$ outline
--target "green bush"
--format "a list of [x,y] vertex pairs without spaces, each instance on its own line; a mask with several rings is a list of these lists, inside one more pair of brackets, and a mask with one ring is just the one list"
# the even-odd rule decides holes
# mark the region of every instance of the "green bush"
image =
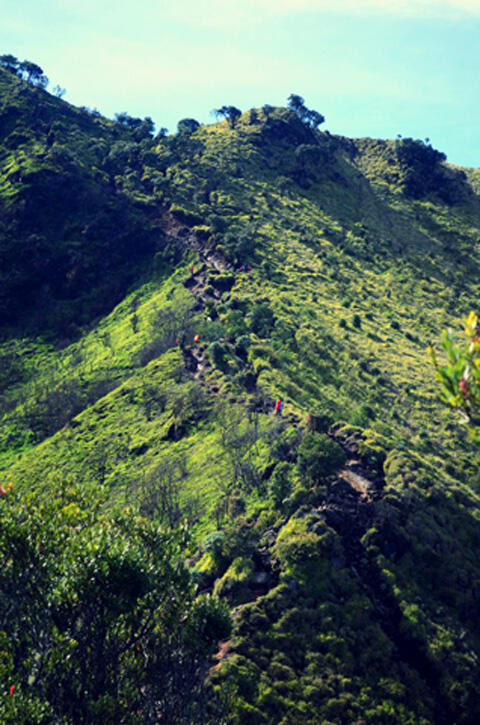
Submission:
[[305,523],[303,519],[292,519],[282,529],[278,535],[275,547],[275,552],[282,564],[287,567],[291,567],[295,565],[302,565],[310,560],[318,558],[320,554],[319,545],[319,536],[312,532],[307,531]]
[[292,465],[285,462],[280,462],[275,468],[272,476],[269,482],[269,495],[274,504],[277,508],[281,508],[283,500],[290,494],[292,486],[291,480],[292,472]]
[[198,225],[202,223],[202,219],[198,215],[193,212],[182,207],[176,204],[171,204],[170,211],[177,220],[190,226]]
[[248,557],[237,557],[232,563],[221,579],[217,580],[215,584],[214,591],[215,595],[222,596],[228,596],[234,598],[235,602],[247,601],[251,596],[247,586],[253,572],[253,563]]
[[256,304],[248,316],[251,330],[260,337],[264,338],[268,337],[275,323],[275,318],[273,312],[266,303]]
[[358,314],[354,314],[352,321],[352,324],[354,328],[360,329],[361,327],[361,318]]
[[227,313],[224,323],[228,337],[234,339],[240,337],[247,337],[247,327],[244,314],[240,309],[230,309]]
[[210,553],[215,559],[222,553],[224,544],[224,533],[220,531],[214,531],[207,536],[203,541],[201,545],[202,550],[206,553]]
[[217,368],[223,372],[226,372],[228,369],[227,351],[225,347],[221,342],[215,341],[210,345],[208,349],[208,353],[210,357],[212,362]]
[[235,343],[234,350],[235,354],[242,360],[247,361],[248,355],[248,349],[251,343],[249,335],[242,334],[237,338]]
[[229,291],[235,283],[235,275],[231,273],[223,273],[213,270],[208,273],[207,279],[209,283],[216,289],[220,291]]
[[0,672],[7,687],[0,688],[0,720],[5,723],[56,722],[130,722],[132,711],[153,711],[160,700],[167,722],[195,721],[198,717],[203,678],[216,642],[229,634],[228,612],[222,603],[210,597],[196,598],[189,574],[180,556],[186,541],[182,533],[165,532],[132,510],[101,512],[106,493],[97,486],[78,488],[63,486],[45,502],[33,493],[21,497],[10,491],[0,502],[0,600],[2,604],[0,615]]
[[273,457],[281,461],[290,462],[295,462],[297,455],[297,451],[299,440],[299,434],[296,428],[290,428],[286,430],[281,431],[279,435],[275,437],[271,445],[271,453]]
[[340,445],[323,433],[307,433],[303,438],[299,446],[297,461],[297,468],[300,476],[312,484],[316,483],[321,479],[334,473],[346,460],[346,456]]

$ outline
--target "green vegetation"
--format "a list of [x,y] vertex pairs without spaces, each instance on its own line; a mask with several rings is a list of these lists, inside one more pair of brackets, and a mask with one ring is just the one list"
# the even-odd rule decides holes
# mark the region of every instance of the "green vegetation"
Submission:
[[197,719],[202,707],[202,680],[209,665],[209,657],[218,639],[229,634],[228,612],[217,599],[195,596],[187,570],[181,561],[181,552],[187,541],[179,533],[165,533],[131,509],[101,514],[106,492],[97,486],[89,488],[66,484],[57,488],[57,497],[43,500],[31,493],[19,497],[11,488],[5,496],[0,509],[0,533],[2,577],[0,588],[2,607],[2,649],[0,665],[4,687],[0,697],[1,722],[143,722],[142,713],[154,720],[158,711],[171,723]]
[[468,425],[471,434],[475,442],[479,443],[480,407],[480,360],[478,356],[480,349],[480,333],[477,316],[472,310],[465,322],[465,333],[466,341],[461,345],[455,345],[453,331],[449,329],[444,331],[441,342],[442,347],[447,357],[447,363],[444,367],[439,365],[434,347],[430,347],[429,351],[441,385],[441,394],[445,401],[454,408],[459,409]]
[[[112,122],[87,109],[76,109],[17,72],[16,59],[0,57],[0,317],[0,534],[4,576],[0,585],[0,708],[2,723],[130,722],[261,723],[474,723],[479,721],[479,452],[466,433],[477,429],[478,402],[477,317],[470,314],[464,346],[447,331],[433,369],[425,349],[443,328],[455,330],[479,299],[479,171],[454,168],[427,141],[348,139],[318,130],[324,118],[292,93],[287,108],[217,109],[221,122],[204,127],[191,118],[182,119],[174,136],[122,111]],[[465,414],[466,427],[441,403],[435,375],[440,376],[444,399]],[[230,640],[224,605],[235,607]],[[283,415],[273,415],[276,399],[284,403]]]

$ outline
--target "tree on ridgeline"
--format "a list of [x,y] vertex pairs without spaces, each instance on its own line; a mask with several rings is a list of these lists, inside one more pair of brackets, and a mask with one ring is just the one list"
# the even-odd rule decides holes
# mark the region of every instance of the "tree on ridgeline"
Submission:
[[288,101],[288,108],[296,113],[302,118],[307,110],[304,101],[303,97],[296,94],[290,94]]
[[42,68],[36,64],[29,61],[25,60],[19,65],[19,69],[21,73],[23,78],[29,83],[43,87],[45,87],[48,83],[48,79],[44,76]]
[[234,106],[230,105],[228,106],[224,105],[218,109],[214,109],[212,112],[217,118],[222,117],[227,120],[231,129],[234,129],[239,117],[241,116],[241,111]]
[[0,66],[11,73],[18,74],[20,64],[17,58],[11,54],[4,54],[0,56]]
[[189,135],[195,131],[200,127],[200,123],[196,120],[192,118],[184,118],[179,121],[177,125],[177,130],[179,134]]
[[114,113],[114,120],[121,126],[132,132],[132,136],[136,142],[146,138],[150,138],[153,136],[155,125],[150,117],[146,117],[143,119],[130,116],[127,112]]
[[299,118],[307,125],[316,130],[325,120],[324,116],[318,112],[307,108],[302,97],[296,94],[290,94],[287,104],[289,109],[296,113]]
[[269,104],[265,104],[262,106],[262,110],[266,118],[268,119],[269,115],[270,116],[274,109],[274,107]]
[[63,98],[66,92],[66,89],[61,87],[57,84],[53,89],[53,95],[54,95],[58,98]]
[[27,82],[31,85],[45,89],[48,86],[49,80],[44,73],[42,68],[35,63],[27,60],[20,62],[16,57],[11,54],[4,54],[0,56],[0,66],[9,72],[13,73]]

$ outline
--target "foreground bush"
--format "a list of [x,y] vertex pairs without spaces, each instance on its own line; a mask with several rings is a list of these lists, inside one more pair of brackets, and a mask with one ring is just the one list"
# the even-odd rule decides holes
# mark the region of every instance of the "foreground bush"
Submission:
[[57,497],[45,502],[32,493],[21,497],[5,488],[0,503],[0,683],[0,721],[4,723],[114,723],[156,722],[160,715],[165,722],[202,721],[202,683],[216,641],[229,633],[228,613],[215,598],[196,598],[190,576],[181,558],[186,532],[165,532],[130,510],[101,513],[102,495],[92,488],[80,490],[63,486]]

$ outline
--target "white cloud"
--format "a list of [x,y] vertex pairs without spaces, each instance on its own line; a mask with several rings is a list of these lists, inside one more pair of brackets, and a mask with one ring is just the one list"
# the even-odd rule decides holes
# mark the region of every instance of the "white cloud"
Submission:
[[179,0],[171,3],[160,0],[156,7],[160,14],[173,19],[191,24],[223,28],[237,28],[264,22],[270,18],[288,15],[298,15],[306,12],[316,14],[336,14],[388,16],[408,18],[439,18],[480,17],[480,0]]
[[416,17],[424,15],[435,17],[450,16],[454,14],[463,13],[480,16],[480,0],[255,0],[258,4],[275,12],[344,12],[360,14],[367,12],[372,12],[390,15],[411,16]]

